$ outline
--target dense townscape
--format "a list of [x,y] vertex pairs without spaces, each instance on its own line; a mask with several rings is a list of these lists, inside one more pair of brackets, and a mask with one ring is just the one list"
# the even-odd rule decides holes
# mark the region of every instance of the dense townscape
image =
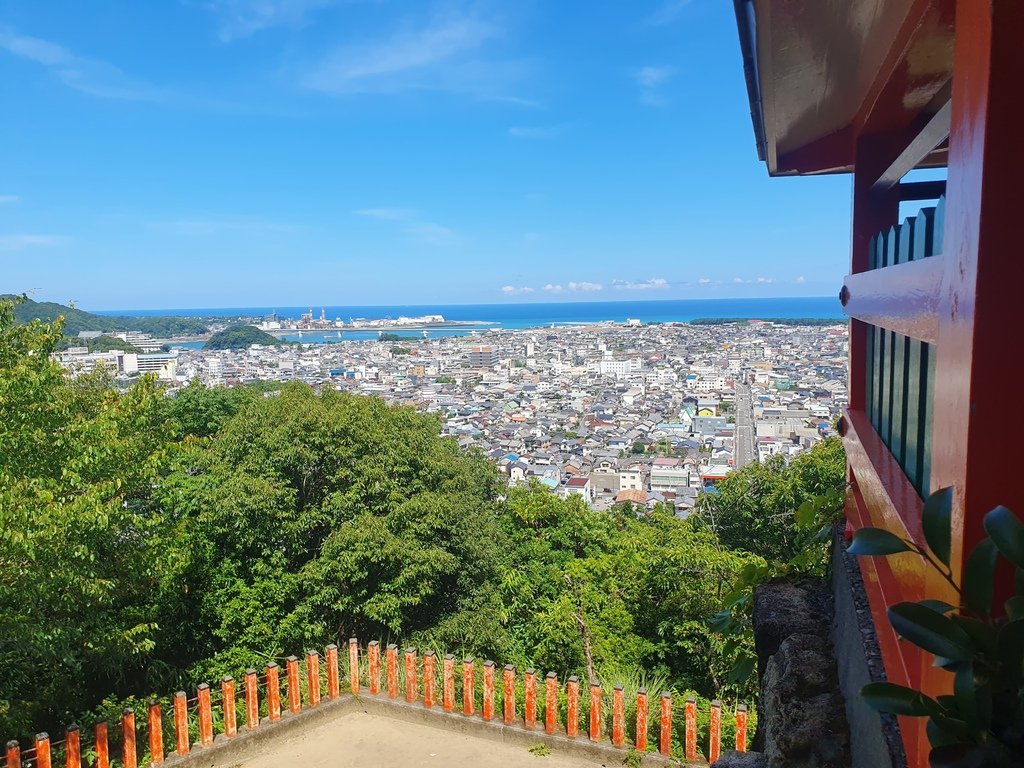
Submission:
[[[536,481],[562,496],[577,493],[597,510],[626,502],[650,508],[665,502],[683,517],[695,506],[697,494],[746,464],[778,454],[791,458],[829,434],[847,395],[846,376],[847,334],[844,325],[787,325],[756,321],[715,325],[630,323],[495,331],[476,336],[452,336],[424,339],[414,336],[324,344],[254,345],[244,349],[155,351],[148,353],[94,352],[74,347],[62,353],[62,363],[76,371],[104,363],[128,378],[151,371],[176,388],[198,381],[210,387],[301,380],[317,388],[329,387],[378,397],[440,415],[442,432],[466,448],[477,446],[501,468],[511,486]],[[125,337],[142,347],[150,341],[137,334]]]

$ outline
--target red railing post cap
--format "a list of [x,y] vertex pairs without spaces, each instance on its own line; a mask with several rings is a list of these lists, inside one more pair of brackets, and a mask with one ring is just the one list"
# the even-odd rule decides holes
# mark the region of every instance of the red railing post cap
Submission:
[[444,656],[445,661],[446,660],[452,660],[452,662],[455,658],[454,654],[449,653]]
[[473,656],[468,656],[463,659],[464,663],[474,663],[475,660]]
[[409,654],[410,653],[416,653],[416,648],[414,647],[408,647],[405,649],[405,653]]
[[[686,698],[686,702],[689,703],[696,703],[696,700],[694,696],[687,696]],[[667,695],[669,695],[665,693],[662,693],[663,697]]]
[[511,664],[506,664],[503,669],[506,671],[515,671],[515,666]]
[[222,683],[226,683],[235,681],[231,675],[224,675],[221,680]]
[[80,726],[74,723],[70,723],[66,728],[66,731],[70,733],[71,732],[78,731],[80,730]]
[[494,668],[496,665],[494,661],[490,660],[485,660],[484,662],[484,666]]
[[578,683],[580,678],[576,675],[572,675],[568,678],[567,682],[572,683]]
[[613,687],[615,691],[617,691],[621,692],[624,690],[624,686],[622,684],[618,684]]
[[716,699],[711,701],[711,707],[716,707],[721,708],[722,704],[719,700]]
[[[662,692],[661,697],[663,699],[671,699],[673,695],[669,692]],[[689,702],[692,699],[688,699]]]
[[130,707],[126,707],[123,711],[123,715],[134,715],[134,709]]
[[274,661],[272,661],[267,664],[267,668],[270,669],[279,667],[278,666],[278,664]]
[[397,644],[392,643],[387,645],[387,650],[393,650],[391,649],[397,650]]
[[436,655],[434,651],[432,650],[427,650],[423,653],[424,657],[430,656],[428,657],[435,657]]
[[[206,690],[210,688],[210,687],[207,683],[203,682],[197,686],[197,690]],[[127,714],[128,710],[126,710]]]
[[546,675],[547,680],[548,679],[555,679],[557,678],[557,674],[553,671],[549,671]]
[[534,668],[530,667],[525,670],[525,674],[528,675],[535,675],[536,671]]
[[739,704],[737,707],[737,711],[740,712],[747,712],[747,705],[743,704]]
[[601,686],[600,682],[596,680],[591,680],[590,683],[591,688],[600,688]]
[[325,650],[337,650],[338,646],[336,644],[332,643],[326,646]]
[[8,750],[13,749],[20,748],[20,743],[16,740],[10,740],[5,745]]
[[368,643],[368,646],[379,646],[379,641],[375,640],[373,640]]
[[286,660],[289,662],[296,661],[298,661],[298,658],[294,655],[289,655]]
[[358,638],[354,637],[350,637],[348,641],[350,645],[353,644],[358,644]]
[[257,674],[256,670],[252,668],[248,668],[244,671],[246,675],[253,675]]
[[306,655],[309,656],[317,656],[319,655],[317,650],[316,649],[306,650]]
[[641,687],[637,690],[638,694],[647,695],[647,691],[646,687]]
[[[36,734],[35,739],[40,741],[45,740],[49,740],[49,736],[47,732],[43,731]],[[129,709],[125,712],[130,711]]]

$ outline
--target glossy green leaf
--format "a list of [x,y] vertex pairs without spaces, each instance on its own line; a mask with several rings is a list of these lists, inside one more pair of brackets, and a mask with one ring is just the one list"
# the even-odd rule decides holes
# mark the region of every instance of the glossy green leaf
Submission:
[[794,516],[795,525],[800,528],[804,528],[811,525],[815,518],[816,514],[815,504],[812,501],[808,500],[802,503],[798,508]]
[[971,657],[973,647],[970,639],[963,629],[948,617],[916,603],[904,603],[891,606],[887,612],[890,621],[897,633],[924,650],[939,656],[954,660],[966,660]]
[[1008,619],[1012,621],[1024,619],[1024,596],[1017,595],[1008,599],[1004,604],[1004,608]]
[[923,694],[910,688],[887,682],[877,682],[866,685],[861,688],[861,696],[869,706],[879,711],[900,715],[919,717],[929,716],[938,706],[936,702]]
[[943,601],[932,599],[919,601],[919,604],[927,607],[941,614],[945,614],[955,610],[955,607]]
[[977,545],[968,557],[965,564],[962,587],[962,594],[965,604],[970,610],[983,614],[991,613],[994,571],[997,555],[997,550],[991,539],[986,538]]
[[940,561],[948,567],[950,558],[951,538],[951,516],[953,496],[953,487],[947,487],[930,494],[925,502],[922,517],[922,526],[926,542],[931,550]]
[[1002,506],[998,506],[984,516],[984,527],[989,536],[1001,554],[1017,568],[1024,568],[1024,526],[1012,511]]
[[912,550],[904,540],[885,530],[876,528],[863,528],[855,532],[851,543],[848,549],[849,553],[862,556],[884,556]]
[[999,662],[1002,666],[1002,673],[1009,676],[1018,681],[1024,680],[1024,619],[1019,619],[1008,622],[1000,627],[997,634],[997,645],[996,654]]
[[740,683],[746,681],[752,673],[756,664],[756,657],[749,655],[742,655],[735,663],[729,673],[729,682],[734,683]]
[[950,618],[958,626],[969,636],[974,647],[985,653],[990,653],[995,650],[996,642],[996,632],[994,627],[989,623],[967,616],[955,615]]

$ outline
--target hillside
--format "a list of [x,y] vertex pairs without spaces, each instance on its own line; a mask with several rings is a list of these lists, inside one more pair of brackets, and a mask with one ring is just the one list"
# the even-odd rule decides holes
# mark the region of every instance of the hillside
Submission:
[[144,351],[136,346],[119,338],[107,335],[103,335],[95,338],[85,339],[68,336],[64,337],[58,348],[64,350],[74,347],[85,347],[91,352],[104,352],[114,350],[123,351],[129,353],[140,353]]
[[223,330],[213,334],[203,347],[207,350],[230,349],[244,349],[254,344],[267,345],[280,345],[286,343],[279,339],[251,325],[237,323],[228,326]]
[[[26,323],[36,320],[51,322],[61,315],[65,318],[63,333],[68,336],[77,336],[80,331],[100,331],[106,333],[121,331],[134,331],[151,334],[156,337],[181,336],[206,333],[208,329],[204,321],[198,318],[161,316],[147,317],[120,317],[97,315],[73,307],[51,302],[37,302],[30,299],[26,299],[14,307],[15,318],[18,323]],[[14,295],[1,295],[0,299],[14,299]]]

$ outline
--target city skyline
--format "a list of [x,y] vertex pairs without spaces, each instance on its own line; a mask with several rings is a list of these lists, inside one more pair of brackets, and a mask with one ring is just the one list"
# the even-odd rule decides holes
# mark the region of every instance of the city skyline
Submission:
[[116,2],[39,4],[14,0],[0,13],[0,75],[8,86],[0,98],[8,118],[0,130],[0,258],[6,278],[0,292],[28,292],[39,301],[73,301],[91,309],[302,305],[314,297],[336,305],[458,304],[833,295],[847,267],[849,183],[844,177],[769,181],[755,155],[730,5],[706,0],[673,0],[589,8],[585,16],[535,3],[439,2],[335,2],[331,0],[225,0],[145,6]]

